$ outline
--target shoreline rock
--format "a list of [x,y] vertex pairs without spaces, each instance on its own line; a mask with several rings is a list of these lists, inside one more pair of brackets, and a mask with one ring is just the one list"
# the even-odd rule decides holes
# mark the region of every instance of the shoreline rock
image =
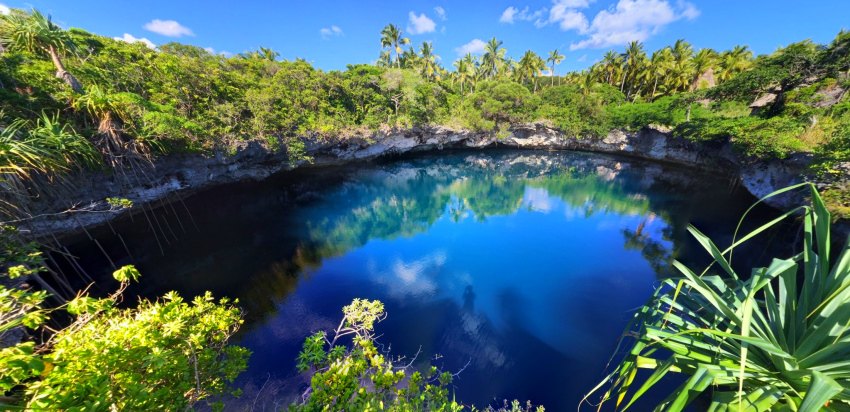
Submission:
[[[307,137],[303,138],[306,154],[313,159],[312,163],[302,162],[293,167],[313,167],[371,160],[382,156],[454,148],[485,149],[491,147],[505,147],[522,149],[579,151],[612,154],[688,166],[723,174],[739,182],[758,198],[778,189],[801,182],[811,157],[801,153],[784,160],[748,162],[733,153],[730,144],[702,144],[675,137],[665,128],[652,126],[636,131],[615,130],[600,138],[567,138],[560,130],[544,122],[512,126],[508,135],[499,136],[494,132],[478,132],[439,126],[428,126],[374,133],[366,137],[354,137],[325,140]],[[82,206],[86,211],[44,217],[20,227],[31,239],[51,234],[55,236],[67,236],[100,225],[125,213],[129,210],[111,210],[106,197],[122,197],[133,201],[136,208],[149,204],[169,202],[203,189],[244,180],[262,180],[278,172],[292,169],[285,153],[270,151],[256,141],[243,143],[231,156],[175,155],[155,159],[155,166],[133,181],[102,173],[89,173],[77,179],[74,203]],[[789,194],[769,199],[766,203],[777,208],[788,208],[802,202],[800,195]]]

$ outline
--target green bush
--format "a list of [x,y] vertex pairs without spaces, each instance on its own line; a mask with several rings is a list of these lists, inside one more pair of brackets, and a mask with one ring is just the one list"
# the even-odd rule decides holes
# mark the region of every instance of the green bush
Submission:
[[650,103],[630,104],[626,104],[618,106],[608,106],[611,119],[611,125],[615,128],[625,128],[637,130],[652,124],[667,126],[674,126],[685,120],[684,110],[678,110],[673,108],[674,98],[670,97],[665,97]]
[[[121,410],[169,410],[188,409],[198,402],[233,392],[228,386],[247,365],[249,350],[226,343],[242,323],[240,311],[227,299],[215,301],[209,293],[186,303],[175,293],[170,293],[158,302],[141,301],[135,309],[120,309],[115,306],[129,282],[138,280],[139,274],[132,266],[126,266],[113,273],[122,286],[108,298],[97,299],[82,295],[63,305],[72,320],[69,326],[58,331],[43,344],[25,341],[0,350],[0,410],[28,410],[32,409],[104,411]],[[52,310],[42,308],[48,292],[0,287],[0,339],[16,327],[40,328]],[[4,278],[27,276],[36,281],[43,270],[43,260],[35,244],[19,245],[14,229],[3,227],[0,244],[5,252],[0,259]]]
[[[414,359],[406,364],[394,363],[386,352],[377,350],[374,333],[375,324],[387,317],[381,301],[356,300],[343,308],[344,318],[331,337],[323,331],[307,338],[298,357],[298,371],[311,374],[309,394],[303,403],[290,405],[288,411],[312,412],[317,411],[436,411],[445,412],[476,411],[475,406],[467,407],[449,399],[449,388],[454,376],[448,372],[441,372],[433,365],[425,372],[415,371],[412,366]],[[529,402],[525,407],[515,401],[510,405],[506,404],[497,411],[510,412],[545,412],[543,407],[533,408]],[[338,344],[339,339],[348,336],[353,338],[350,346]],[[490,406],[486,411],[495,411]]]

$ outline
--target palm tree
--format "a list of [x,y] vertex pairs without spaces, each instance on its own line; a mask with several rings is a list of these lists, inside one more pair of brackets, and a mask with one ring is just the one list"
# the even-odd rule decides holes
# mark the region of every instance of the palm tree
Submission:
[[564,55],[560,55],[558,49],[549,52],[549,56],[546,60],[546,63],[550,63],[551,67],[550,74],[552,78],[551,85],[554,86],[554,69],[555,65],[559,64],[565,57]]
[[391,55],[390,51],[382,50],[380,54],[380,56],[376,64],[379,67],[390,67],[391,65]]
[[422,73],[426,78],[430,78],[434,76],[435,73],[439,74],[439,65],[436,60],[441,58],[437,55],[433,54],[433,45],[429,42],[423,42],[420,46],[420,61]]
[[624,92],[625,88],[626,79],[629,74],[633,76],[640,57],[645,57],[644,47],[642,43],[638,41],[631,41],[626,47],[626,51],[621,55],[624,61],[625,67],[622,78],[620,89],[621,92]]
[[75,46],[68,32],[53,23],[50,16],[46,16],[34,8],[29,12],[14,11],[7,15],[0,16],[0,45],[9,50],[20,50],[36,54],[45,53],[50,56],[57,71],[56,77],[62,79],[75,93],[82,93],[82,87],[75,77],[67,71],[59,55],[69,51],[74,51]]
[[397,67],[401,69],[400,55],[402,52],[402,46],[410,43],[410,39],[402,36],[403,31],[397,26],[393,24],[388,24],[381,32],[381,47],[386,48],[390,47],[396,51],[397,55]]
[[593,75],[591,71],[582,71],[580,75],[578,76],[577,81],[578,86],[582,93],[583,99],[592,91],[595,86],[596,86],[597,82]]
[[603,57],[602,62],[602,66],[604,71],[606,75],[605,83],[611,85],[615,78],[615,74],[621,69],[622,64],[622,60],[620,56],[613,50],[609,50]]
[[537,83],[537,78],[542,76],[542,72],[546,67],[546,61],[535,53],[533,62],[532,69],[533,70],[532,74],[534,78],[534,93],[536,93]]
[[420,58],[416,51],[413,48],[413,46],[409,46],[409,49],[403,52],[399,59],[399,66],[411,69],[417,69],[419,66],[419,62]]
[[280,55],[280,53],[273,50],[269,48],[259,47],[258,53],[260,57],[266,60],[271,61],[275,61]]
[[456,69],[456,77],[461,87],[461,102],[463,101],[464,95],[464,84],[471,81],[474,77],[475,73],[475,59],[469,52],[464,57],[454,62],[453,65]]
[[502,41],[498,41],[495,37],[489,40],[485,46],[485,52],[482,58],[482,70],[487,78],[492,78],[497,72],[504,59],[506,51],[505,49],[500,47],[503,43]]
[[718,56],[717,52],[709,48],[703,48],[693,57],[691,64],[694,74],[690,90],[696,90],[699,86],[697,83],[700,77],[709,70],[713,68],[717,61]]
[[655,100],[659,78],[660,79],[665,76],[672,66],[673,58],[670,47],[665,47],[664,49],[654,52],[653,53],[649,61],[648,70],[652,77],[654,82],[652,91],[649,97],[650,101]]
[[[733,50],[722,53],[719,57],[719,70],[717,80],[721,82],[728,80],[737,74],[749,69],[753,63],[753,53],[749,50],[748,46],[735,46]],[[795,45],[790,45],[787,47],[792,47]],[[806,44],[805,42],[797,44]],[[776,52],[781,52],[781,49]]]

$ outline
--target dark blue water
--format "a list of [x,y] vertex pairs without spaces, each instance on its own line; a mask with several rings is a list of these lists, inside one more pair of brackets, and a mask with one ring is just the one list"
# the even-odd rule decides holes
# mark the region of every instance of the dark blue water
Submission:
[[[242,183],[209,190],[185,200],[198,229],[183,210],[178,216],[188,230],[172,236],[162,255],[149,226],[139,217],[114,224],[134,255],[131,259],[109,229],[96,233],[117,264],[136,263],[144,277],[130,292],[153,298],[173,289],[187,296],[209,291],[239,299],[246,310],[246,323],[235,342],[254,351],[248,371],[240,379],[247,393],[240,402],[271,410],[274,403],[285,405],[304,390],[307,380],[294,371],[295,357],[305,337],[315,331],[334,329],[341,316],[341,308],[355,298],[378,299],[385,303],[389,317],[376,327],[381,340],[396,356],[417,357],[416,367],[432,364],[452,372],[467,366],[453,384],[457,400],[480,407],[507,399],[530,400],[553,411],[575,409],[583,395],[601,380],[612,349],[634,308],[645,302],[659,279],[670,274],[671,257],[701,269],[708,259],[685,231],[689,221],[725,247],[740,215],[755,199],[722,176],[628,159],[568,152],[495,151],[487,152],[449,152],[334,168],[313,168],[283,174],[260,183]],[[91,272],[106,274],[111,270],[88,240],[78,239],[71,246]],[[736,256],[743,267],[766,260],[777,247],[768,235]],[[175,228],[179,226],[171,208],[156,211]],[[771,209],[756,209],[755,222],[776,215]],[[664,394],[652,394],[641,411]]]

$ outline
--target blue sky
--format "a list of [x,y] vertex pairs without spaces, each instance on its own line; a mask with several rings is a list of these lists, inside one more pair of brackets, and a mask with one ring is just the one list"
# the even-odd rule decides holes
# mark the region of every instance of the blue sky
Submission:
[[238,53],[258,46],[271,47],[287,59],[302,58],[325,70],[344,69],[348,63],[369,63],[375,61],[380,51],[379,32],[388,22],[400,25],[414,44],[431,41],[446,67],[465,50],[480,51],[482,44],[494,36],[503,41],[509,55],[517,59],[528,49],[544,56],[553,48],[560,48],[567,59],[557,68],[562,72],[586,68],[610,48],[620,49],[629,40],[643,40],[648,50],[658,49],[684,37],[697,48],[708,47],[723,50],[738,44],[747,44],[757,53],[769,53],[781,45],[809,38],[818,43],[827,43],[842,29],[850,29],[850,1],[844,0],[621,0],[514,0],[468,1],[421,0],[395,2],[361,1],[316,1],[134,0],[0,0],[0,7],[36,8],[51,14],[63,27],[79,27],[104,36],[147,40],[155,44],[176,41],[197,45],[220,52]]

